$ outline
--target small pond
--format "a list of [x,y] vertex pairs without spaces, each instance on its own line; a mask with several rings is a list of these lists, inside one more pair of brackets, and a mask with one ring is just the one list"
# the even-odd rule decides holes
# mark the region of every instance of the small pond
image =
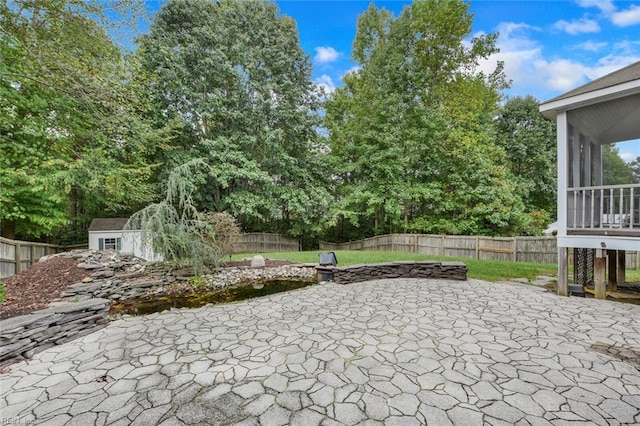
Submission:
[[254,283],[248,283],[220,289],[195,289],[186,293],[156,296],[138,299],[112,303],[109,312],[110,316],[122,314],[135,315],[144,315],[176,308],[196,308],[211,304],[217,304],[233,302],[277,293],[309,286],[315,283],[315,280],[273,280]]

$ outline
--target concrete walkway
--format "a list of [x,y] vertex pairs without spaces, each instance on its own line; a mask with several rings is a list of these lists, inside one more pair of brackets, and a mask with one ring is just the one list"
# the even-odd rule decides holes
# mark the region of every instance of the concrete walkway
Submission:
[[253,300],[189,310],[179,310],[118,320],[96,333],[36,355],[33,360],[12,366],[11,372],[0,376],[0,405],[2,421],[55,425],[178,425],[185,424],[308,425],[367,424],[402,425],[424,424],[455,425],[640,424],[640,306],[577,298],[560,298],[533,286],[487,283],[479,281],[458,282],[399,279],[345,285],[327,284]]

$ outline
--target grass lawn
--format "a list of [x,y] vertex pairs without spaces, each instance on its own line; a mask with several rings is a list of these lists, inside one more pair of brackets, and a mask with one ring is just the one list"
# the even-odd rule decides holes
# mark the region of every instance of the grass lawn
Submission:
[[[345,266],[357,264],[386,262],[404,260],[427,260],[450,261],[462,261],[468,266],[468,278],[480,279],[493,282],[519,278],[535,279],[538,275],[557,277],[557,269],[556,265],[517,262],[480,260],[443,257],[412,253],[369,251],[335,251],[339,266]],[[302,263],[317,263],[319,251],[305,251],[303,252],[283,252],[261,253],[265,258],[278,259],[285,259]],[[239,254],[232,256],[233,261],[253,256],[255,254]]]
[[631,283],[640,283],[640,269],[632,270],[628,270],[627,268],[625,279],[626,277],[626,282]]

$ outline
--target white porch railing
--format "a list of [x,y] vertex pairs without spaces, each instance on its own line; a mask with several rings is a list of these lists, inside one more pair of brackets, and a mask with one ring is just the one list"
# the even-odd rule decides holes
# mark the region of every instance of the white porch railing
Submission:
[[594,186],[568,189],[567,231],[594,231],[588,233],[599,234],[640,234],[640,184],[627,185]]

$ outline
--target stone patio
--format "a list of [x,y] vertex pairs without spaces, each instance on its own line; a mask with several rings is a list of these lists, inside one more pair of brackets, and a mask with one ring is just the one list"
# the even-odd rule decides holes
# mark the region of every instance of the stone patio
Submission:
[[211,424],[280,425],[399,424],[473,425],[480,424],[529,425],[582,423],[599,424],[640,424],[640,306],[577,298],[560,298],[537,287],[518,284],[411,279],[395,279],[344,285],[328,283],[263,298],[190,310],[174,310],[142,317],[130,317],[111,322],[105,329],[38,354],[32,360],[11,366],[11,371],[0,376],[0,406],[3,422],[61,425],[154,425]]

